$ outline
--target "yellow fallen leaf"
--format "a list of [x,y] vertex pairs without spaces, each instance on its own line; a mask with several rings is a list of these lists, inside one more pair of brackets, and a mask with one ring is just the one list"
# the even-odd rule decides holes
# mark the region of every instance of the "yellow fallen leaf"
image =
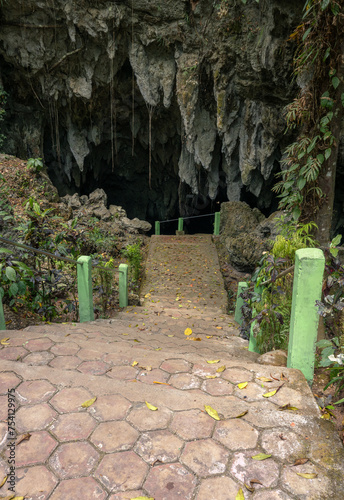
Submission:
[[134,362],[130,365],[133,366],[133,367],[139,364],[138,363],[137,361],[136,361],[132,361]]
[[170,335],[167,336],[169,337],[174,337],[174,335],[172,334]]
[[208,379],[214,379],[218,377],[215,375],[209,375],[205,377]]
[[159,351],[163,348],[160,347],[155,349],[157,351]]
[[278,408],[279,411],[291,410],[292,411],[296,411],[299,409],[296,407],[290,406],[290,404],[288,403]]
[[188,341],[189,340],[194,341],[201,341],[202,339],[198,337],[189,337]]
[[237,387],[240,389],[243,389],[247,387],[248,383],[249,382],[241,382],[243,383],[239,383]]
[[8,340],[9,342],[10,338],[5,338],[1,340],[0,343],[2,345],[9,345]]
[[220,418],[216,410],[211,407],[212,406],[206,405],[205,406],[205,410],[212,418],[216,420],[220,420]]
[[170,386],[170,384],[157,381],[153,381],[154,384],[157,384]]
[[151,411],[155,411],[159,409],[146,401],[145,402],[147,406]]
[[206,336],[207,339],[213,338],[212,334],[211,336]]
[[252,493],[256,490],[252,487],[251,487],[245,483],[244,484],[244,485],[248,491],[252,492]]
[[210,364],[215,364],[219,362],[221,360],[219,359],[217,360],[207,360],[207,363]]
[[296,474],[304,478],[309,479],[313,479],[317,477],[319,475],[315,473],[298,473]]
[[192,334],[192,329],[190,328],[186,328],[184,332],[185,335],[188,336]]
[[226,368],[226,366],[224,365],[220,367],[215,371],[218,373],[219,373],[223,372]]
[[6,483],[8,476],[6,475],[0,484],[0,488]]
[[251,457],[253,459],[259,461],[264,460],[271,457],[273,455],[269,454],[267,454],[261,453]]
[[262,381],[265,382],[272,382],[272,379],[271,378],[263,377],[257,377],[257,379]]
[[90,406],[96,401],[97,397],[95,397],[93,398],[89,400],[88,400],[81,405],[81,407],[86,408]]
[[236,496],[235,500],[245,500],[244,494],[242,488],[240,488]]
[[236,418],[240,418],[247,414],[248,412],[248,410],[245,411],[235,417]]
[[217,329],[222,329],[224,328],[220,326],[216,326]]
[[263,394],[263,397],[268,398],[274,396],[276,394],[277,390],[273,390],[273,391]]

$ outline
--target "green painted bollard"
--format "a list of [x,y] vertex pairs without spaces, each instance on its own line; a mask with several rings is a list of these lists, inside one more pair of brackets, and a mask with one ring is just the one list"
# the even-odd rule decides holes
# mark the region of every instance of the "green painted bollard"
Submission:
[[242,315],[241,308],[244,304],[244,300],[240,297],[239,297],[242,292],[247,288],[248,288],[248,284],[245,282],[239,282],[238,284],[237,297],[236,302],[235,313],[234,318],[237,323],[241,325],[242,323]]
[[297,250],[295,256],[295,264],[291,314],[288,352],[287,367],[294,368],[301,370],[308,382],[312,382],[314,373],[315,351],[315,344],[317,340],[317,335],[319,319],[315,302],[321,299],[323,275],[324,271],[325,261],[323,253],[320,249],[309,248]]
[[120,264],[119,267],[119,306],[122,307],[127,307],[128,305],[128,265],[126,264]]
[[159,221],[155,221],[155,235],[160,235],[160,223]]
[[93,302],[92,279],[92,261],[91,257],[87,256],[80,256],[77,261],[77,279],[79,302],[79,310],[80,322],[93,321],[94,319]]
[[215,214],[214,227],[214,235],[217,236],[220,234],[220,212],[216,212]]
[[[253,352],[260,353],[257,343],[257,339],[253,331],[255,326],[255,322],[253,321],[251,325],[249,343],[248,351]],[[254,292],[259,294],[262,295],[263,289],[261,286],[257,286],[254,288]],[[256,312],[254,308],[253,307],[253,312],[252,310],[253,317],[256,316]]]
[[183,218],[178,218],[178,231],[183,231]]
[[6,330],[6,325],[5,321],[3,308],[1,294],[0,295],[0,330]]

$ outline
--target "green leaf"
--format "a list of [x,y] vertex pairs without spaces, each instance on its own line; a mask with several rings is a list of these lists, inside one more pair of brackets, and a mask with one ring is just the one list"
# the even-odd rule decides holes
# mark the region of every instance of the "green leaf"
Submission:
[[324,61],[328,58],[330,54],[330,49],[331,51],[330,47],[328,47],[325,53],[323,60]]
[[333,77],[332,80],[332,84],[335,90],[336,89],[337,89],[340,83],[340,81],[338,77]]
[[11,251],[5,248],[0,248],[0,253],[10,253],[8,254],[13,253]]
[[318,154],[317,157],[318,162],[321,164],[323,164],[325,160],[324,155],[320,154]]
[[327,148],[325,151],[325,159],[327,160],[331,155],[332,150],[331,148]]
[[311,27],[307,29],[302,38],[302,41],[306,41],[305,40],[311,31],[312,29],[312,25]]
[[326,339],[323,339],[321,340],[317,342],[316,341],[316,346],[320,348],[331,347],[332,347],[332,343],[331,341]]
[[341,96],[341,101],[344,108],[344,93],[342,93]]
[[321,5],[321,9],[324,10],[329,6],[330,2],[330,0],[322,0]]
[[7,266],[9,267],[6,267],[5,273],[7,277],[10,281],[16,281],[16,274],[15,270],[11,267]]
[[339,234],[334,238],[333,238],[331,242],[331,246],[338,246],[340,244],[342,237],[342,236],[343,235]]
[[344,403],[344,398],[340,400],[332,404],[336,405],[339,404]]
[[270,458],[273,455],[269,454],[259,453],[261,454],[256,455],[251,457],[252,459],[260,461],[263,460]]
[[297,182],[297,186],[299,190],[302,190],[306,184],[306,179],[302,177],[300,178],[299,178]]
[[295,221],[298,220],[301,214],[301,211],[299,207],[294,207],[292,213],[293,217]]
[[12,283],[10,286],[9,290],[11,295],[11,296],[15,296],[18,292],[18,285],[16,283]]

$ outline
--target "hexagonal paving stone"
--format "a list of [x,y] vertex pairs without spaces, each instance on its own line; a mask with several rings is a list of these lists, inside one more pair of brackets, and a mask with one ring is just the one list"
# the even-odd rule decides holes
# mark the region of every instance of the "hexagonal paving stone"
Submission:
[[225,471],[229,453],[226,449],[220,446],[210,439],[203,440],[188,442],[186,445],[180,460],[194,472],[201,477],[205,477],[210,475],[223,473]]
[[129,401],[120,395],[106,395],[102,396],[99,396],[94,404],[89,408],[89,412],[98,420],[102,421],[109,420],[119,420],[124,419],[128,411],[132,405]]
[[234,419],[217,422],[216,427],[213,437],[215,439],[231,450],[246,449],[255,448],[257,443],[259,434],[257,430],[247,423],[239,419]]
[[110,453],[116,451],[121,451],[130,449],[134,444],[138,438],[139,434],[133,427],[126,422],[122,421],[113,421],[99,424],[97,428],[93,433],[90,439],[99,449],[106,453]]
[[7,435],[8,431],[8,427],[7,423],[0,423],[0,450],[5,446],[6,442]]
[[33,339],[26,342],[22,345],[31,352],[40,351],[44,351],[49,350],[53,343],[50,339],[46,338],[36,338],[38,339]]
[[233,385],[228,382],[228,381],[222,379],[222,378],[219,378],[215,379],[210,379],[203,382],[202,386],[202,390],[210,394],[215,396],[230,395],[233,393]]
[[55,357],[49,364],[51,367],[60,369],[69,370],[75,370],[77,367],[81,362],[81,361],[78,357],[74,356],[62,356],[58,355],[60,356]]
[[76,440],[87,439],[97,424],[95,420],[86,412],[80,413],[73,413],[61,415],[58,418],[57,422],[51,425],[50,429],[57,437],[61,441],[67,441]]
[[60,483],[49,499],[50,500],[74,500],[78,499],[87,500],[106,500],[107,494],[92,477],[83,477],[81,478],[77,478],[65,480],[60,482]]
[[220,364],[208,364],[205,362],[203,363],[198,363],[193,366],[192,373],[202,378],[206,378],[208,376],[213,376],[217,374],[216,370],[219,368]]
[[55,357],[52,353],[45,351],[37,351],[39,352],[34,352],[25,357],[22,361],[30,366],[41,366],[46,365]]
[[144,497],[146,496],[143,490],[130,490],[132,491],[121,492],[114,494],[109,497],[109,500],[126,500],[133,499],[139,497]]
[[209,478],[202,481],[197,495],[197,500],[209,500],[216,497],[216,500],[222,500],[235,499],[237,496],[239,490],[242,485],[236,483],[228,477],[224,476],[224,477]]
[[28,465],[32,465],[37,464],[46,460],[57,445],[57,442],[45,431],[41,431],[32,433],[29,439],[21,442],[16,448],[16,466],[20,467]]
[[28,354],[28,351],[22,347],[7,347],[0,350],[0,359],[12,360],[15,361],[22,358],[27,354]]
[[151,384],[155,381],[164,383],[168,380],[170,375],[167,373],[159,369],[154,369],[150,371],[143,370],[142,369],[137,377],[138,380],[144,383]]
[[198,389],[201,385],[201,380],[197,377],[193,375],[191,375],[187,373],[181,373],[183,374],[178,374],[172,375],[169,381],[170,384],[176,388],[181,390]]
[[189,362],[183,359],[168,359],[163,362],[160,367],[161,369],[173,374],[175,373],[186,372],[190,371],[192,366]]
[[144,460],[150,464],[152,464],[158,461],[165,463],[176,461],[179,456],[184,443],[183,441],[166,430],[162,430],[158,431],[152,431],[141,435],[134,449]]
[[65,479],[80,476],[89,475],[95,467],[98,461],[100,456],[94,448],[87,442],[83,442],[77,441],[78,442],[64,444],[60,445],[50,458],[49,462],[52,469],[60,478]]
[[42,430],[52,423],[55,418],[56,418],[57,414],[47,403],[43,403],[28,407],[22,407],[17,411],[16,416],[16,425],[17,431],[22,432],[34,431],[38,430]]
[[79,345],[75,343],[69,342],[59,342],[61,343],[56,343],[51,349],[51,353],[52,351],[55,355],[62,356],[72,356],[76,354],[80,349]]
[[[254,460],[252,457],[262,452],[258,449],[236,453],[230,465],[230,471],[233,476],[243,483],[249,484],[250,479],[254,478],[259,480],[265,488],[271,487],[276,485],[279,477],[279,465],[271,458],[261,461]],[[258,484],[255,488],[261,488]]]
[[[304,465],[295,467],[287,467],[283,470],[281,479],[284,489],[285,489],[298,498],[305,498],[308,500],[321,500],[326,499],[339,498],[335,483],[331,481],[330,477],[323,474],[322,470],[315,466],[310,462]],[[310,479],[306,479],[296,474],[299,473],[313,473],[317,474],[317,477]]]
[[45,380],[37,380],[31,381],[22,382],[19,386],[16,391],[16,395],[18,400],[21,404],[32,404],[44,402],[48,401],[51,397],[56,391],[53,385],[49,382]]
[[280,459],[292,462],[299,458],[303,458],[308,455],[307,445],[304,439],[288,429],[284,428],[269,430],[264,431],[261,441],[262,446],[266,453],[274,455]]
[[17,386],[21,381],[17,375],[15,373],[11,372],[1,372],[0,375],[0,394],[7,394],[8,390],[17,387]]
[[124,380],[135,379],[136,376],[138,372],[136,369],[130,366],[115,366],[106,374],[111,378],[112,378]]
[[8,416],[8,397],[7,395],[5,396],[0,396],[0,421],[2,421],[7,420]]
[[16,470],[16,483],[15,490],[17,496],[23,496],[28,499],[33,500],[46,500],[58,482],[57,478],[45,466],[41,465]]
[[280,490],[271,490],[267,491],[259,491],[255,492],[253,496],[253,500],[292,500],[290,496]]
[[248,382],[252,380],[254,375],[250,372],[246,370],[239,368],[228,368],[222,373],[222,377],[227,380],[233,383],[234,384],[236,384],[244,382]]
[[117,353],[110,353],[106,355],[105,355],[103,359],[105,362],[110,363],[116,365],[126,365],[131,364],[132,360],[131,361],[131,356],[125,354]]
[[93,397],[91,393],[82,387],[77,387],[75,388],[67,388],[63,389],[57,394],[52,398],[50,402],[55,409],[60,412],[71,412],[79,410],[82,410],[81,405]]
[[192,410],[182,411],[174,413],[173,419],[171,424],[170,429],[181,437],[186,440],[203,439],[210,437],[212,433],[215,423],[214,419],[199,410]]
[[163,465],[152,468],[144,484],[144,488],[148,491],[150,495],[157,499],[179,500],[182,498],[186,500],[191,500],[196,484],[196,479],[192,474],[179,464],[175,464]]
[[103,354],[97,351],[89,349],[82,349],[78,352],[77,356],[82,360],[85,361],[92,360],[90,361],[99,360],[102,358]]
[[101,361],[84,361],[79,365],[78,370],[79,371],[86,374],[97,375],[103,375],[108,371],[111,369],[110,365]]
[[234,390],[233,394],[241,399],[252,402],[253,401],[258,401],[262,399],[263,394],[269,392],[269,389],[265,387],[262,387],[252,382],[248,382],[250,383],[243,389],[240,389],[236,386]]
[[153,430],[162,429],[166,428],[171,419],[173,414],[172,411],[165,407],[159,407],[159,411],[153,411],[149,410],[145,404],[142,404],[134,408],[133,408],[127,418],[127,420],[133,424],[141,431],[146,431]]
[[115,453],[106,455],[101,462],[94,475],[101,481],[101,483],[112,492],[132,490],[141,488],[144,479],[149,468],[147,464],[132,451],[126,451],[128,452]]

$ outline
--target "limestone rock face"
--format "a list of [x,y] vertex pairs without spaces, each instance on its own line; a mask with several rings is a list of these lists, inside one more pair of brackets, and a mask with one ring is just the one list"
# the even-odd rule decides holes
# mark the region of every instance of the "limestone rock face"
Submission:
[[5,118],[6,152],[22,157],[44,156],[51,178],[62,196],[76,192],[89,194],[99,187],[106,192],[109,204],[122,206],[131,218],[155,220],[193,213],[199,196],[204,201],[202,211],[214,200],[240,201],[249,193],[259,208],[269,208],[272,200],[271,187],[286,141],[282,109],[294,96],[297,90],[291,78],[293,43],[286,40],[302,17],[302,4],[297,0],[272,0],[268,2],[251,2],[169,0],[125,0],[121,2],[110,0],[55,0],[49,3],[38,0],[13,0],[0,3],[0,84],[9,95]]
[[259,364],[277,366],[287,366],[287,357],[288,355],[286,351],[282,350],[274,350],[276,351],[271,351],[266,353],[262,355],[257,358],[257,361]]

